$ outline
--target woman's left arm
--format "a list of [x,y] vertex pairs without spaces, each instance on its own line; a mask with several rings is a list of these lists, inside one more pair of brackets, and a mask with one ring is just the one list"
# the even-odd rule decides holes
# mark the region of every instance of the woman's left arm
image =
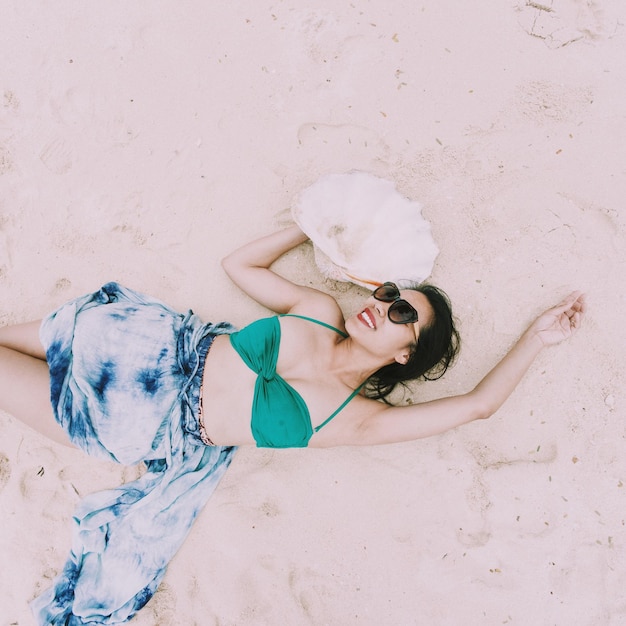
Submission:
[[386,408],[364,422],[362,432],[364,443],[387,443],[417,439],[437,434],[474,420],[487,418],[494,414],[511,394],[541,350],[546,346],[555,345],[568,338],[579,328],[585,311],[585,298],[581,292],[574,292],[558,305],[546,311],[535,320],[506,355],[469,393],[405,407],[394,407]]

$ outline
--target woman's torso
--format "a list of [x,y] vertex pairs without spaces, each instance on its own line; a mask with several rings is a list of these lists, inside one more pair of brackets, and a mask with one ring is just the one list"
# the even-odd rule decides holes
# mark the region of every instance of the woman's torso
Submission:
[[[332,373],[330,366],[333,349],[344,338],[334,331],[306,320],[284,316],[280,320],[280,343],[276,365],[276,373],[301,396],[307,406],[312,428],[322,424],[346,399],[353,390]],[[236,445],[255,444],[251,426],[253,400],[257,375],[234,349],[228,336],[217,336],[214,341],[207,357],[203,378],[203,421],[208,435],[215,445]],[[363,415],[364,405],[377,404],[357,396],[330,422],[312,436],[308,444],[312,447],[349,444],[353,442]]]

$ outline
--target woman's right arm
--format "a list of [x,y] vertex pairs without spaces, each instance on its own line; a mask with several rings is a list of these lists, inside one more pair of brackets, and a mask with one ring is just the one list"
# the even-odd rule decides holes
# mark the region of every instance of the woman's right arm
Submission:
[[285,253],[308,240],[308,238],[296,224],[251,242],[234,251],[222,260],[222,266],[231,280],[248,295],[262,305],[278,313],[285,313],[303,308],[311,312],[321,306],[333,306],[334,300],[329,296],[317,290],[298,285],[278,275],[270,269],[271,265]]

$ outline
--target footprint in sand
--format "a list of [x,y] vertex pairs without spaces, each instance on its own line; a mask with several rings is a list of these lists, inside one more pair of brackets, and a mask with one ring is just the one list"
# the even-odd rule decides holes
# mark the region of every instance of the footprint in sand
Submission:
[[585,115],[592,103],[594,98],[592,90],[586,87],[575,87],[544,81],[528,81],[517,86],[515,97],[515,106],[522,116],[538,124],[576,120]]
[[9,271],[12,266],[10,255],[9,242],[9,238],[1,229],[2,225],[0,222],[0,279],[2,279],[7,275]]
[[615,34],[618,26],[618,18],[602,8],[600,2],[581,2],[577,0],[526,0],[517,5],[518,21],[521,27],[531,36],[543,40],[548,47],[554,49],[563,47],[581,41],[594,41],[610,38]]
[[63,138],[57,137],[46,143],[41,150],[39,156],[44,165],[53,173],[59,175],[65,174],[71,169],[73,162],[73,156],[71,148],[67,142]]
[[267,517],[272,518],[277,517],[281,512],[279,507],[275,503],[270,500],[266,500],[259,508],[260,512]]
[[151,613],[152,617],[151,623],[158,624],[161,626],[174,626],[179,623],[177,619],[176,602],[176,596],[170,586],[163,581],[159,586],[156,593],[146,606],[145,612],[142,616],[145,620],[145,615]]
[[72,285],[71,281],[66,278],[59,278],[56,282],[52,292],[53,296],[54,295],[67,291]]
[[0,453],[0,490],[4,488],[8,481],[10,477],[11,473],[10,463],[8,458],[4,454]]
[[18,110],[20,104],[19,100],[15,94],[10,90],[5,90],[3,96],[3,106],[4,108],[14,112]]
[[0,175],[10,172],[13,168],[14,163],[13,158],[8,148],[4,145],[0,145]]
[[289,587],[296,604],[300,606],[310,623],[321,623],[320,615],[316,615],[319,611],[319,607],[324,605],[324,598],[332,596],[332,591],[329,579],[310,568],[304,567],[305,568],[292,569],[289,574]]

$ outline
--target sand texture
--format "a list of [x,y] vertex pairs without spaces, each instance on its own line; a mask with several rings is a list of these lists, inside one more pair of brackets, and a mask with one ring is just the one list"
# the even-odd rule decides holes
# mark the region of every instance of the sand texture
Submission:
[[[415,387],[413,401],[467,391],[485,374],[536,314],[577,287],[587,292],[590,310],[583,329],[570,342],[543,352],[506,405],[491,419],[419,442],[371,448],[277,451],[242,449],[172,565],[158,593],[133,622],[139,626],[369,625],[374,626],[617,626],[626,624],[626,460],[625,399],[626,295],[626,6],[622,0],[466,1],[353,0],[205,2],[90,2],[5,0],[0,10],[0,325],[39,318],[65,301],[113,279],[213,321],[225,319],[241,326],[266,312],[231,285],[218,261],[236,246],[289,222],[292,199],[321,175],[358,169],[393,181],[402,194],[420,203],[440,251],[431,279],[450,294],[465,342],[459,362],[442,381]],[[69,521],[80,496],[136,477],[138,470],[96,461],[43,439],[6,414],[0,416],[0,626],[32,625],[28,603],[59,571],[70,545]],[[355,310],[365,291],[322,278],[308,244],[278,263],[280,273],[335,294],[347,313]]]

